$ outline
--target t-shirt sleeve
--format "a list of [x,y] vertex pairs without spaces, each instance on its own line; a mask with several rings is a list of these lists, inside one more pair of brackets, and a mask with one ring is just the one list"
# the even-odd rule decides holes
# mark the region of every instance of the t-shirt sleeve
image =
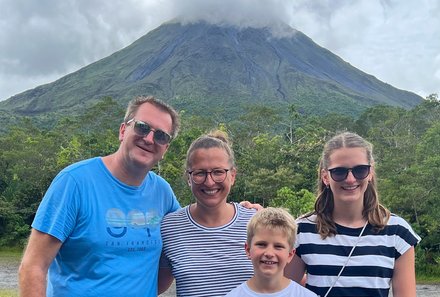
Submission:
[[415,247],[421,240],[420,236],[416,233],[408,223],[402,218],[398,218],[398,225],[396,237],[395,248],[397,253],[396,258],[397,259],[398,258],[412,247]]
[[66,239],[75,227],[78,208],[79,192],[77,183],[69,173],[65,172],[60,172],[55,178],[44,196],[42,201],[40,204],[33,222],[32,227],[37,230],[55,237],[62,242]]
[[168,257],[162,252],[159,263],[159,267],[163,268],[167,268],[171,269],[172,267]]
[[175,212],[177,210],[181,208],[181,207],[173,191],[172,194],[172,201],[170,209],[169,213],[170,212]]

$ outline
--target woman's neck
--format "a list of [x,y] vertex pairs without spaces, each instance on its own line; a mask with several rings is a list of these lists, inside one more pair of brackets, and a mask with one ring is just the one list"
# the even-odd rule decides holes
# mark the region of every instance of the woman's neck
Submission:
[[214,208],[208,208],[196,203],[190,205],[190,212],[192,217],[197,223],[206,227],[217,227],[225,225],[230,222],[233,218],[235,214],[235,209],[234,205],[225,202],[224,204],[221,204]]

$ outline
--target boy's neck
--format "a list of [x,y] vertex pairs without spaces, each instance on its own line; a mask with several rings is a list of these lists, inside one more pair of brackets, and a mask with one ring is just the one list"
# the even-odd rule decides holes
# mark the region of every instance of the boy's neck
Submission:
[[275,293],[281,291],[286,288],[290,284],[291,280],[287,278],[282,275],[281,277],[274,277],[270,278],[260,277],[258,275],[254,275],[252,278],[247,281],[247,284],[250,289],[258,293]]

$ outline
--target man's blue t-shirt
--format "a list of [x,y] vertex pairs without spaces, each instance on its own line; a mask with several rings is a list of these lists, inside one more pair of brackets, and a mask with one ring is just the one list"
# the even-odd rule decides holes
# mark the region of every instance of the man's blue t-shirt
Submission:
[[49,269],[47,296],[140,296],[144,297],[157,296],[157,282],[158,264],[162,247],[160,232],[160,222],[167,213],[175,211],[180,207],[170,186],[165,180],[154,173],[149,172],[142,184],[137,187],[123,184],[111,175],[100,158],[94,158],[73,164],[60,172],[53,181],[40,205],[32,226],[37,230],[54,236],[63,243]]

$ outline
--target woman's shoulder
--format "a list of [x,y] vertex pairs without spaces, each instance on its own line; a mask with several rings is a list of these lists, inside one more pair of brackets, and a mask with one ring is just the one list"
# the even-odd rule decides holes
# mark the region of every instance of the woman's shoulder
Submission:
[[396,214],[392,213],[391,212],[389,219],[387,223],[387,225],[409,225],[407,221],[403,218]]
[[186,212],[189,206],[185,206],[185,207],[179,209],[174,212],[169,213],[164,217],[162,222],[162,226],[166,226],[171,224],[171,225],[186,218]]
[[232,204],[238,212],[239,216],[252,217],[257,211],[256,209],[252,208],[247,208],[238,203],[234,202],[232,202]]
[[403,218],[397,215],[392,213],[389,219],[385,228],[385,233],[388,235],[396,235],[400,237],[411,244],[411,245],[415,245],[420,242],[421,238],[413,229],[411,225]]

